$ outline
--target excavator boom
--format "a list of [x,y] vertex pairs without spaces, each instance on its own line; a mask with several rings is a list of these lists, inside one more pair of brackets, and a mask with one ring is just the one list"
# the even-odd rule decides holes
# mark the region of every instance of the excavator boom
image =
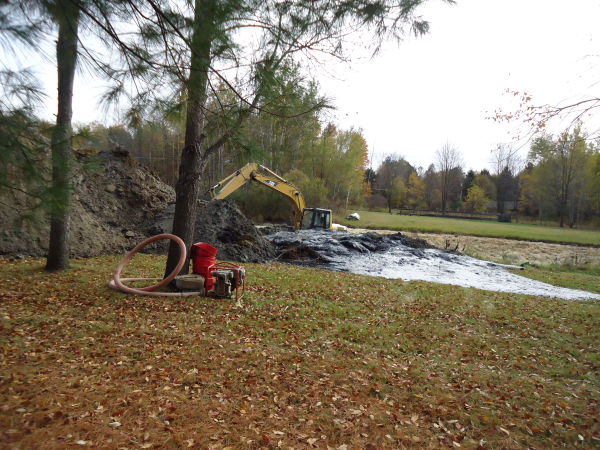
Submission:
[[[223,199],[250,181],[254,181],[280,193],[289,199],[293,206],[294,210],[294,224],[296,229],[299,229],[302,218],[303,210],[307,207],[302,193],[296,187],[284,179],[267,168],[256,163],[250,163],[232,174],[208,190],[207,193],[214,199]],[[259,169],[269,174],[271,177],[262,174]],[[221,186],[223,186],[221,190],[217,193],[214,191]]]

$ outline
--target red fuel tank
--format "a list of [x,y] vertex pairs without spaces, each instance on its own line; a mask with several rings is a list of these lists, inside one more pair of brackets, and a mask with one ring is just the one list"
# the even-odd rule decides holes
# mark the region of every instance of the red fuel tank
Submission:
[[205,289],[206,293],[213,288],[214,282],[214,278],[210,277],[208,270],[209,267],[215,264],[215,257],[218,250],[212,246],[206,243],[197,243],[192,245],[192,271],[194,274],[198,274],[205,278]]

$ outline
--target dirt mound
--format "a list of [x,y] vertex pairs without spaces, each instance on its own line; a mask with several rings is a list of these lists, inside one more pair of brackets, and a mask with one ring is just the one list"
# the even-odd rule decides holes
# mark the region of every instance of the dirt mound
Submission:
[[292,232],[296,229],[292,226],[283,224],[265,224],[257,226],[257,227],[263,236],[270,235],[276,233],[280,231],[287,231]]
[[[169,202],[173,202],[175,197],[173,189],[161,181],[158,176],[134,160],[126,150],[118,148],[109,152],[104,152],[93,155],[90,163],[89,156],[75,152],[70,239],[72,257],[87,257],[103,254],[119,253],[130,249],[147,236],[144,232],[145,224],[165,208]],[[16,209],[6,208],[0,209],[0,221],[2,228],[0,235],[0,254],[13,255],[45,256],[48,250],[49,230],[49,218],[40,215],[37,222],[19,223],[19,208],[26,205],[26,199],[17,191],[4,191],[0,200],[5,204],[14,205]]]
[[[215,200],[209,202],[199,201],[199,210],[197,215],[194,242],[205,242],[218,249],[217,259],[239,262],[267,262],[275,257],[275,246],[267,241],[255,227],[250,220],[246,218],[235,204],[225,200]],[[155,222],[148,228],[148,232],[152,235],[170,231],[172,226],[174,213],[174,205],[169,205],[157,218]],[[162,246],[162,251],[166,251],[166,242]]]
[[318,259],[325,263],[332,263],[343,260],[349,260],[367,258],[375,254],[382,253],[398,245],[395,241],[386,236],[375,233],[351,234],[344,231],[335,231],[320,229],[312,229],[293,232],[281,231],[265,237],[276,245],[279,259],[297,260]]
[[321,260],[325,261],[320,254],[310,247],[305,244],[296,244],[284,250],[279,249],[281,252],[278,257],[278,259],[293,261],[310,260]]
[[386,236],[389,238],[398,241],[403,245],[413,248],[418,249],[430,249],[435,247],[429,244],[425,239],[417,238],[412,238],[402,234],[399,231],[398,233]]
[[[134,160],[126,150],[116,149],[110,152],[93,155],[92,169],[88,169],[89,165],[88,155],[76,153],[73,183],[71,226],[71,257],[89,257],[101,254],[118,254],[130,249],[148,237],[172,231],[175,194],[173,189],[161,181],[158,176]],[[274,245],[268,242],[234,204],[226,201],[201,202],[196,222],[195,242],[206,242],[218,248],[217,258],[241,262],[265,262],[275,257]],[[49,218],[41,216],[37,223],[18,224],[18,209],[0,208],[0,255],[10,255],[17,258],[24,256],[46,256],[48,250],[49,230]],[[0,202],[18,207],[24,207],[26,201],[19,192],[3,192]],[[154,253],[166,253],[169,241],[159,241],[146,247],[144,251]]]
[[400,233],[385,236],[374,232],[370,232],[359,234],[319,229],[314,229],[293,232],[281,231],[264,236],[275,245],[280,259],[297,260],[319,259],[326,262],[332,262],[358,256],[385,252],[400,245],[413,254],[420,252],[425,248],[430,248],[429,244],[421,239],[408,239]]

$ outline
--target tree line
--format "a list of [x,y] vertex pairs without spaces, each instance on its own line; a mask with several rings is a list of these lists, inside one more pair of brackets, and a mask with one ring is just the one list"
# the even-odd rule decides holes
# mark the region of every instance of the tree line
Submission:
[[538,219],[540,224],[556,220],[559,226],[577,227],[584,222],[600,218],[600,141],[590,140],[581,122],[557,135],[542,133],[533,137],[526,159],[520,158],[512,146],[500,144],[490,154],[489,168],[480,171],[466,170],[464,161],[458,148],[448,141],[435,152],[435,161],[425,170],[413,166],[402,156],[395,154],[386,156],[376,169],[366,168],[364,175],[365,208],[374,209],[386,208],[390,213],[396,208],[402,208],[485,213],[490,212],[501,214],[509,212],[518,212],[525,216]]

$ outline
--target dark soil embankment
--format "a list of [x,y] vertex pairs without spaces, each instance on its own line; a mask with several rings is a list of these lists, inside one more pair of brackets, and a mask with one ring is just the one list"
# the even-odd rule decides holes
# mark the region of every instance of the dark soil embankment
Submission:
[[[175,196],[174,190],[146,167],[140,164],[124,149],[116,149],[110,152],[92,155],[95,170],[86,169],[83,164],[84,155],[75,152],[70,239],[72,257],[90,257],[102,254],[117,254],[129,250],[148,237],[171,231]],[[235,205],[227,201],[201,202],[196,222],[195,242],[206,242],[218,248],[217,258],[241,262],[265,262],[275,257],[275,249],[243,215]],[[19,220],[19,210],[26,206],[27,199],[18,191],[4,190],[0,195],[2,204],[15,206],[0,208],[0,254],[13,257],[30,256],[46,256],[48,250],[49,230],[49,219],[40,213],[37,222],[23,222]],[[159,241],[145,248],[147,252],[166,253],[168,241]]]
[[[166,207],[168,203],[174,201],[174,192],[172,188],[161,181],[158,176],[134,160],[126,150],[116,149],[109,152],[96,154],[93,158],[92,165],[93,169],[86,169],[82,163],[85,155],[75,153],[72,200],[71,205],[71,228],[70,235],[71,257],[89,257],[101,254],[114,254],[129,250],[147,236],[143,231],[146,223]],[[46,256],[48,250],[49,230],[49,220],[40,212],[36,222],[19,222],[19,208],[27,204],[21,193],[14,191],[3,191],[2,200],[5,204],[14,205],[16,209],[10,208],[0,208],[0,254],[9,255]]]
[[[199,209],[195,227],[194,242],[205,242],[218,249],[217,259],[239,262],[255,262],[262,263],[272,260],[276,255],[274,245],[263,237],[254,225],[244,216],[236,205],[226,200],[214,200],[209,202],[199,201]],[[169,205],[158,217],[149,229],[150,234],[155,235],[171,230],[174,216],[174,205]]]

